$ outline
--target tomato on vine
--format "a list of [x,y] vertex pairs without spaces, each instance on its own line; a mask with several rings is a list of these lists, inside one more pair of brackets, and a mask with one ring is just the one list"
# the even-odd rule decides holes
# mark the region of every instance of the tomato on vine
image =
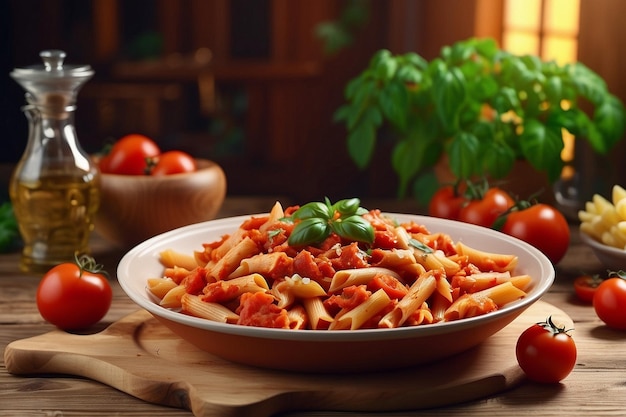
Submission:
[[469,197],[467,203],[463,205],[459,212],[458,220],[469,223],[475,224],[486,227],[492,227],[498,216],[505,212],[516,203],[507,192],[497,187],[491,187]]
[[569,248],[570,238],[570,230],[567,220],[560,211],[550,205],[539,203],[532,203],[525,201],[519,201],[500,216],[494,224],[494,228],[533,245],[541,251],[555,264],[561,260]]
[[626,272],[622,271],[609,273],[609,278],[603,281],[597,288],[593,297],[593,307],[598,317],[609,327],[620,330],[626,330]]
[[591,274],[584,274],[575,278],[573,285],[574,287],[574,291],[578,299],[586,303],[592,303],[595,294],[598,287],[604,280],[597,274],[589,275]]
[[107,173],[125,175],[145,175],[148,168],[148,160],[157,156],[161,153],[160,149],[154,141],[146,136],[139,134],[131,134],[124,136],[114,143],[108,152],[99,161],[100,172]]
[[536,323],[527,329],[519,336],[516,346],[516,356],[518,363],[529,379],[542,383],[557,383],[569,375],[575,366],[577,355],[577,349],[574,341],[569,332],[572,330],[557,326],[549,316],[545,322]]
[[87,328],[101,320],[109,310],[112,299],[112,290],[102,265],[97,264],[93,258],[86,254],[76,258],[75,263],[68,262],[57,265],[44,274],[37,289],[36,301],[39,312],[45,320],[64,330],[79,330]]
[[196,170],[196,162],[192,156],[185,152],[176,150],[172,150],[163,153],[151,159],[154,160],[149,162],[148,171],[149,174],[155,176],[192,172]]
[[446,185],[437,190],[429,202],[428,213],[431,216],[446,219],[455,220],[459,219],[459,215],[462,208],[468,201],[464,191],[465,187],[461,187],[458,183],[454,185]]

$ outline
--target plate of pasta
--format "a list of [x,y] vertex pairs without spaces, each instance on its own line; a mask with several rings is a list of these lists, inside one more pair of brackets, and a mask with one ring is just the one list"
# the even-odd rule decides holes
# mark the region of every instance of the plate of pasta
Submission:
[[524,242],[493,230],[465,223],[419,215],[384,212],[360,208],[358,198],[332,203],[328,202],[283,208],[278,202],[266,213],[219,219],[183,227],[151,238],[131,249],[119,262],[117,274],[121,287],[132,300],[150,313],[179,337],[216,356],[236,363],[273,369],[302,372],[364,372],[403,368],[440,360],[476,346],[511,322],[548,290],[555,277],[554,266],[540,251]]

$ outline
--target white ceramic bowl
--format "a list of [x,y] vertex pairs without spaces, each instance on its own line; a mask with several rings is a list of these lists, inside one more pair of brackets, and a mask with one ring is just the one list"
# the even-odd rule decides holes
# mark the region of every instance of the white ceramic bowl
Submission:
[[422,216],[390,213],[399,221],[413,220],[427,226],[431,232],[448,233],[453,239],[486,251],[518,255],[519,261],[516,272],[529,274],[533,279],[532,286],[525,297],[498,310],[481,316],[437,324],[391,329],[371,329],[335,331],[292,330],[252,327],[214,322],[189,316],[161,307],[152,300],[146,289],[146,278],[161,276],[163,268],[158,259],[160,251],[173,248],[186,254],[201,249],[201,244],[219,239],[222,235],[234,232],[249,215],[210,221],[184,227],[153,237],[130,250],[119,263],[117,273],[122,288],[133,301],[145,309],[179,336],[203,350],[230,361],[267,368],[306,372],[319,372],[368,371],[399,368],[430,362],[456,354],[475,346],[504,327],[540,298],[550,287],[555,277],[554,267],[545,255],[527,243],[490,229],[464,223]]
[[580,236],[582,242],[589,246],[598,260],[602,263],[605,268],[613,271],[626,270],[626,251],[618,248],[606,245],[602,243],[585,233],[581,231]]

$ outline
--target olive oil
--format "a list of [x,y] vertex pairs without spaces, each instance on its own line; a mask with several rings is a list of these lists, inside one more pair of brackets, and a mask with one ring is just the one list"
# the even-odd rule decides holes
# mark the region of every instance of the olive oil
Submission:
[[42,271],[62,262],[72,261],[76,253],[87,253],[90,234],[94,227],[94,218],[99,205],[99,191],[96,177],[87,178],[59,177],[46,177],[33,182],[16,180],[11,183],[10,193],[14,211],[24,242],[21,269],[28,271]]
[[57,50],[47,50],[40,53],[44,65],[17,68],[10,74],[26,91],[27,105],[22,108],[29,121],[29,134],[26,149],[12,176],[9,190],[15,216],[22,236],[23,244],[21,267],[24,271],[45,271],[60,263],[72,261],[76,255],[87,253],[90,234],[94,227],[94,217],[99,205],[99,170],[81,147],[76,135],[74,124],[75,101],[78,90],[94,73],[90,66],[64,65],[65,52]]

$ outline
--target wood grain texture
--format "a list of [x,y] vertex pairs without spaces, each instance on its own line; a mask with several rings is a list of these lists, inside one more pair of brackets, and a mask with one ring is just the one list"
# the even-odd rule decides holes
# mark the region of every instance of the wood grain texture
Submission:
[[[10,343],[4,351],[6,369],[13,374],[69,374],[93,379],[149,402],[191,410],[195,416],[210,417],[247,416],[261,417],[292,410],[371,411],[391,411],[424,409],[478,399],[504,391],[517,385],[524,377],[515,360],[514,349],[517,336],[524,328],[551,315],[567,326],[573,325],[570,318],[555,307],[541,301],[532,306],[511,324],[478,347],[451,358],[428,365],[400,371],[339,375],[316,375],[273,371],[239,365],[221,359],[199,350],[172,333],[142,309],[118,321],[100,333],[85,335],[70,334],[59,330]],[[382,359],[394,352],[381,352]]]

